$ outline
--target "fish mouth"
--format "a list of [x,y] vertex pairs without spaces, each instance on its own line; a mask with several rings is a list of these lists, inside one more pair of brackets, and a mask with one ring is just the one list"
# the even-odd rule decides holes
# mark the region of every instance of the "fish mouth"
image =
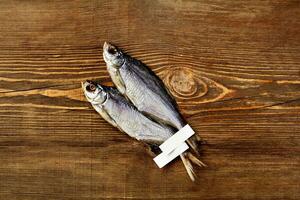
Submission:
[[112,55],[116,54],[117,52],[117,48],[110,43],[105,41],[103,47],[103,51],[107,52]]
[[107,48],[108,50],[109,45],[110,46],[112,45],[110,43],[105,41],[103,45],[103,50],[104,52]]
[[86,92],[86,86],[91,82],[88,80],[84,81],[81,81],[81,86],[84,92],[85,90]]
[[111,64],[115,54],[117,53],[115,52],[117,52],[115,47],[109,43],[108,42],[104,42],[103,49],[103,56],[104,60],[107,64],[114,65],[112,64]]
[[84,92],[84,94],[88,101],[90,102],[94,101],[95,98],[90,98],[86,93],[86,91],[89,91],[86,89],[89,84],[93,84],[93,82],[89,80],[85,80],[87,81],[82,81],[81,84],[82,89]]
[[103,58],[106,64],[109,64],[110,62],[109,54],[108,56],[107,53],[108,55],[107,50],[109,46],[109,43],[105,42],[104,41],[103,50]]
[[121,67],[123,65],[124,61],[125,60],[121,57],[122,53],[117,47],[108,42],[104,42],[103,49],[103,58],[107,65],[111,67],[113,67],[117,69]]

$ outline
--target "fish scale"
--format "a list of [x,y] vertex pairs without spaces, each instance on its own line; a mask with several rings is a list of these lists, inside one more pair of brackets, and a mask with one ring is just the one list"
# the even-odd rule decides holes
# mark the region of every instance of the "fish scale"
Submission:
[[[139,110],[143,111],[148,114],[150,114],[152,118],[157,118],[157,116],[161,116],[161,120],[165,122],[172,121],[175,125],[177,127],[183,127],[182,123],[177,119],[177,115],[174,116],[173,113],[168,105],[164,106],[159,106],[163,100],[160,95],[150,90],[146,90],[144,89],[142,84],[134,84],[138,81],[130,70],[127,69],[128,66],[125,66],[119,69],[122,79],[127,80],[123,84],[125,88],[125,94],[133,103]],[[147,106],[149,101],[154,103],[151,103],[155,105],[157,106],[155,107],[151,107]],[[156,108],[159,107],[159,109]]]

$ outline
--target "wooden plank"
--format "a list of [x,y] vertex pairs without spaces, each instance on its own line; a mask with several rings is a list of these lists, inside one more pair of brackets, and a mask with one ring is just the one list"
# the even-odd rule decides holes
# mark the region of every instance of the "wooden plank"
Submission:
[[[125,198],[146,199],[155,198],[178,199],[300,199],[300,158],[300,89],[300,18],[300,1],[160,1],[23,1],[11,1],[0,2],[0,132],[0,199],[82,199]],[[143,146],[109,125],[97,114],[85,100],[80,87],[80,82],[89,79],[97,79],[112,86],[102,58],[102,45],[104,41],[110,41],[150,66],[163,80],[174,95],[186,120],[207,143],[203,147],[202,157],[208,168],[196,170],[199,180],[193,184],[189,179],[182,164],[179,160],[161,170],[157,168]]]

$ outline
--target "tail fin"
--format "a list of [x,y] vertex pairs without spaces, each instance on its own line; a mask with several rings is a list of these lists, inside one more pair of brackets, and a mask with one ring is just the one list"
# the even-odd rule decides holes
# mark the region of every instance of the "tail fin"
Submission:
[[192,163],[193,163],[201,167],[206,167],[206,165],[190,152],[186,152],[182,154],[181,153],[180,158],[181,158],[184,165],[189,176],[194,183],[195,180],[195,172],[194,174]]
[[189,159],[187,158],[186,158],[185,154],[181,154],[180,157],[181,158],[184,165],[188,174],[192,181],[195,181],[195,176],[192,165]]
[[190,152],[188,152],[186,153],[189,160],[193,162],[191,163],[193,163],[199,166],[200,167],[207,167],[207,165],[200,160]]
[[198,144],[203,142],[199,135],[195,134],[195,135],[188,139],[187,142],[188,144],[196,155],[199,156],[200,156],[200,154]]

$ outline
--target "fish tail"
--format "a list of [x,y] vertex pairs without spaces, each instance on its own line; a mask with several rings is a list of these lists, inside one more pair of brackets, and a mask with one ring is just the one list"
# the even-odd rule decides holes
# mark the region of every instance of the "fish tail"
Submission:
[[186,154],[189,160],[193,163],[199,166],[200,167],[207,167],[207,165],[200,160],[194,155],[190,152],[187,152]]
[[198,141],[197,137],[193,137],[195,136],[192,137],[187,140],[188,145],[192,148],[191,149],[198,155],[196,156],[200,156],[200,154],[198,146]]
[[195,179],[195,175],[192,164],[193,163],[201,167],[206,167],[207,165],[205,164],[194,155],[190,152],[185,152],[185,153],[180,155],[180,159],[181,158],[183,163],[190,178],[194,183]]
[[180,158],[181,158],[184,165],[188,174],[192,181],[195,181],[195,174],[193,170],[193,167],[189,159],[188,158],[187,156],[186,158],[186,153],[182,154],[181,153]]

